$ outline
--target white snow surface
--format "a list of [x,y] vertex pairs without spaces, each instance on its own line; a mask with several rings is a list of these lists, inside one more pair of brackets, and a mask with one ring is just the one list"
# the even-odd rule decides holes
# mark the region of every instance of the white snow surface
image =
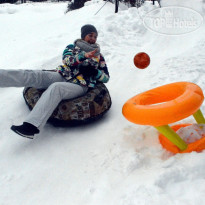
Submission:
[[[56,128],[48,124],[34,140],[30,140],[17,135],[10,130],[11,124],[21,124],[29,111],[22,96],[22,88],[0,88],[1,97],[0,108],[0,205],[123,205],[204,205],[205,181],[205,151],[199,153],[173,154],[163,149],[158,140],[158,134],[154,127],[132,124],[122,116],[122,106],[130,98],[137,94],[158,86],[173,82],[186,81],[196,83],[205,91],[204,71],[205,59],[205,28],[204,24],[196,31],[182,35],[171,36],[152,32],[145,27],[142,20],[144,15],[159,6],[147,2],[140,8],[126,8],[121,5],[119,13],[114,14],[114,4],[107,3],[96,16],[95,14],[105,2],[101,0],[93,0],[86,3],[86,7],[64,14],[68,3],[29,3],[17,5],[5,4],[0,4],[0,69],[53,69],[61,64],[62,53],[65,47],[79,37],[81,26],[88,23],[95,25],[99,32],[98,42],[101,46],[102,53],[105,57],[109,70],[111,78],[107,84],[112,100],[112,106],[109,112],[101,119],[92,124],[78,127]],[[200,13],[204,19],[205,11],[205,2],[201,0],[162,0],[162,7],[169,6],[180,6],[190,8]],[[134,66],[133,59],[137,52],[146,52],[150,55],[151,63],[146,69],[139,69]],[[191,116],[177,123],[195,123],[194,118]],[[200,109],[205,113],[204,103]]]

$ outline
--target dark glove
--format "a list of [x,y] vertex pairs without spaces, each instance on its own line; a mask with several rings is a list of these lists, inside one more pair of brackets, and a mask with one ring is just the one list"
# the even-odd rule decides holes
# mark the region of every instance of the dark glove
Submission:
[[79,67],[79,71],[85,78],[89,77],[93,77],[97,75],[98,74],[98,70],[93,66],[89,65],[88,66],[80,65]]

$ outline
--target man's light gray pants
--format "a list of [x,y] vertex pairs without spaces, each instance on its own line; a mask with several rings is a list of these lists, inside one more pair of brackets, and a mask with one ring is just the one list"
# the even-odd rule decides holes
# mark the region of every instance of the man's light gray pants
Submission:
[[44,71],[38,70],[0,70],[0,87],[29,87],[42,88],[47,89],[43,94],[33,109],[24,121],[30,123],[39,128],[39,129],[43,127],[55,109],[62,100],[70,99],[78,97],[83,95],[87,92],[87,88],[79,85],[67,82],[65,80],[59,73],[55,72]]

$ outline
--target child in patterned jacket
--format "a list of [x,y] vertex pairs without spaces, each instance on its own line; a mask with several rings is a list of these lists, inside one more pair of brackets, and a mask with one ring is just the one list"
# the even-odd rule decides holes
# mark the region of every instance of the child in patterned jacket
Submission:
[[34,135],[39,133],[41,128],[43,127],[59,103],[63,100],[75,98],[83,95],[90,89],[94,88],[97,82],[107,83],[109,79],[109,73],[104,58],[100,52],[100,46],[96,42],[98,33],[96,29],[93,25],[88,24],[81,27],[81,39],[76,40],[74,43],[67,46],[63,53],[63,65],[57,67],[56,72],[43,71],[39,70],[0,70],[0,87],[34,87],[40,89],[46,88],[46,90],[38,101],[33,109],[24,121],[22,125],[18,126],[14,125],[11,128],[13,131],[22,136],[32,139]]

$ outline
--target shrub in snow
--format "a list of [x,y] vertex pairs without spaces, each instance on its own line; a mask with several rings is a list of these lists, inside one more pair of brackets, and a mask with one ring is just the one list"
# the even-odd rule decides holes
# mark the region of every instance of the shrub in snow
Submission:
[[[85,2],[90,0],[68,0],[68,4],[67,9],[65,13],[66,13],[73,10],[78,9],[83,7]],[[117,1],[122,3],[123,3],[129,7],[139,7],[146,1],[144,0],[119,0]],[[114,3],[116,2],[116,0],[105,0],[103,1],[108,1]]]
[[78,9],[83,7],[85,2],[88,0],[68,0],[68,4],[66,13],[72,10]]

